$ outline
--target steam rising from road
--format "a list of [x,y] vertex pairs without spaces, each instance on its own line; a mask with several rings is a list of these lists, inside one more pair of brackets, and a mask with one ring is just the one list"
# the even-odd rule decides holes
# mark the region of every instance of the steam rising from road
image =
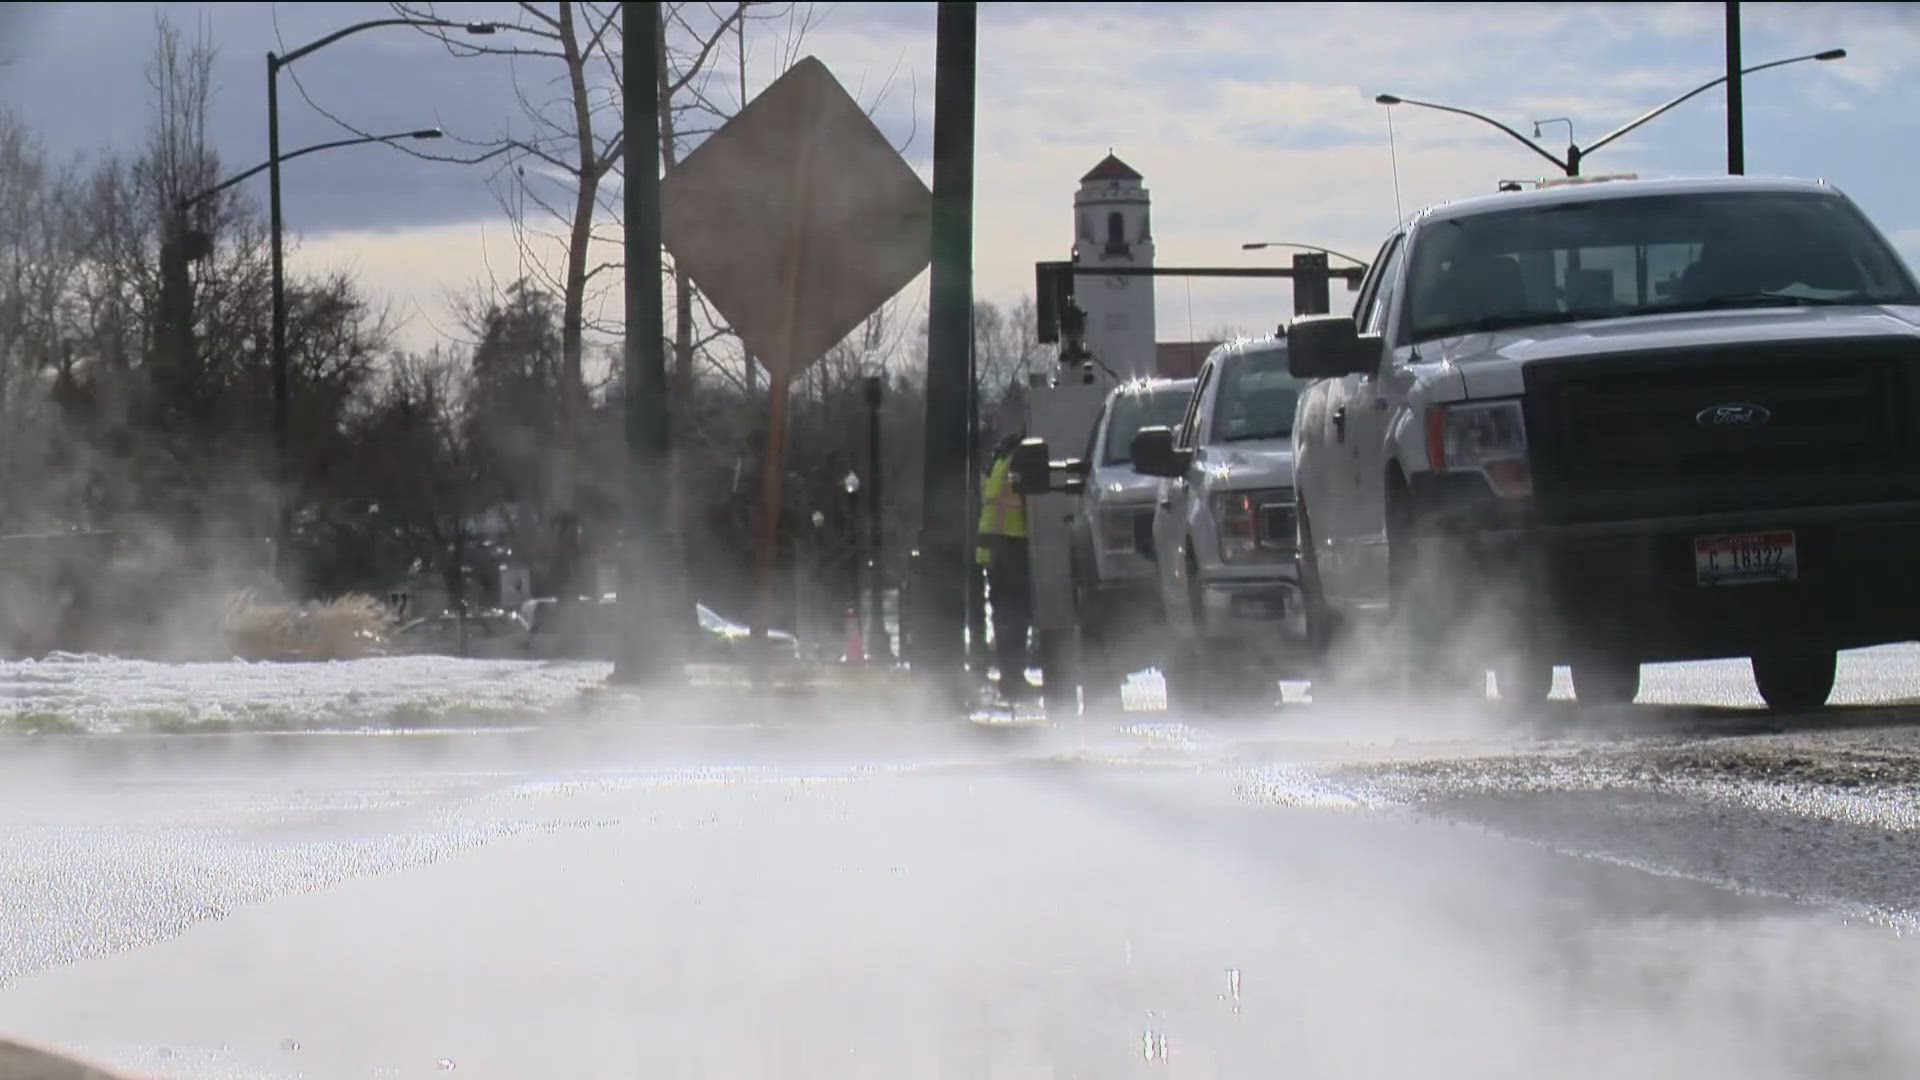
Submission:
[[[1344,731],[1309,705],[1255,717],[1068,724],[1044,732],[980,731],[895,700],[770,702],[698,692],[609,694],[566,722],[496,735],[126,741],[17,748],[0,768],[0,865],[11,867],[7,953],[54,939],[107,942],[89,961],[17,976],[0,994],[11,1030],[163,1076],[436,1074],[541,1075],[1041,1076],[1134,1074],[1382,1077],[1911,1076],[1920,1064],[1920,1039],[1907,1015],[1920,990],[1915,942],[1804,907],[1501,839],[1549,816],[1554,768],[1584,760],[1577,745],[1539,754],[1525,737],[1422,729],[1424,714],[1375,715]],[[1423,760],[1475,768],[1495,751],[1537,760],[1531,785],[1486,766],[1484,791],[1532,797],[1472,817],[1490,833],[1356,805],[1281,806],[1248,784],[1254,776],[1334,777],[1354,764],[1405,777]],[[1662,820],[1661,843],[1723,854],[1781,833],[1782,821],[1721,805],[1716,819]],[[1823,833],[1801,864],[1918,863],[1911,829]],[[1578,812],[1632,840],[1636,810],[1598,802]],[[1863,729],[1841,749],[1901,745],[1906,729]],[[161,926],[155,915],[191,911],[197,895],[203,916]],[[93,902],[49,904],[54,887]]]

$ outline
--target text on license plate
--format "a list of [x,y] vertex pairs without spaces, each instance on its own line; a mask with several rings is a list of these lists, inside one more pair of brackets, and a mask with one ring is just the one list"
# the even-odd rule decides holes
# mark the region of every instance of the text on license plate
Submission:
[[1720,585],[1789,582],[1797,580],[1798,572],[1796,537],[1790,529],[1765,532],[1730,534],[1696,537],[1694,544],[1697,582],[1701,585]]

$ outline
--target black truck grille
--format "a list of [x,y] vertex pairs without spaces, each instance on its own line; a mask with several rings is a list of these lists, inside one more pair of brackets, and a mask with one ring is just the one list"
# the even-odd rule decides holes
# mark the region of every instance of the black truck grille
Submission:
[[1541,511],[1561,520],[1587,521],[1837,504],[1920,497],[1920,471],[1913,468],[1914,424],[1920,417],[1920,351],[1904,340],[1800,342],[1536,362],[1525,367],[1529,438]]

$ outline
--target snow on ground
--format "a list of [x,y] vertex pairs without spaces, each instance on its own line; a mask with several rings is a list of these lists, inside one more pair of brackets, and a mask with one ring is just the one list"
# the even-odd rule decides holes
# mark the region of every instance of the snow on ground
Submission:
[[71,732],[75,733],[332,730],[425,726],[530,717],[573,703],[584,689],[604,683],[611,665],[591,662],[486,661],[434,656],[414,656],[322,663],[221,662],[175,664],[56,653],[42,660],[0,662],[0,732]]

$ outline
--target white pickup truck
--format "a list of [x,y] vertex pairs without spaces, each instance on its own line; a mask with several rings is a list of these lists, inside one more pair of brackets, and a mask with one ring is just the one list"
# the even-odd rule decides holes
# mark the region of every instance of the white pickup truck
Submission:
[[1622,703],[1636,696],[1642,662],[1749,656],[1761,695],[1775,709],[1818,708],[1832,692],[1837,650],[1920,638],[1920,288],[1885,238],[1841,192],[1821,183],[1731,177],[1700,180],[1622,181],[1471,199],[1426,210],[1389,237],[1360,289],[1354,315],[1298,319],[1289,330],[1292,371],[1311,381],[1293,431],[1303,577],[1316,636],[1329,645],[1365,624],[1392,628],[1399,675],[1434,680],[1495,671],[1502,698],[1539,700],[1549,689],[1552,664],[1568,663],[1581,701]]
[[1132,443],[1134,470],[1160,479],[1150,541],[1164,619],[1163,670],[1171,704],[1200,706],[1249,704],[1257,697],[1277,698],[1277,683],[1291,663],[1305,661],[1306,621],[1297,568],[1292,428],[1303,382],[1290,373],[1285,338],[1269,337],[1231,342],[1217,347],[1205,361],[1178,427],[1145,427]]
[[1189,405],[1194,379],[1131,379],[1112,388],[1085,444],[1086,480],[1070,521],[1071,573],[1076,624],[1081,638],[1081,683],[1100,704],[1118,703],[1121,685],[1130,672],[1161,662],[1164,639],[1162,611],[1151,558],[1151,528],[1160,481],[1133,471],[1131,449],[1136,434],[1146,427],[1177,425]]

